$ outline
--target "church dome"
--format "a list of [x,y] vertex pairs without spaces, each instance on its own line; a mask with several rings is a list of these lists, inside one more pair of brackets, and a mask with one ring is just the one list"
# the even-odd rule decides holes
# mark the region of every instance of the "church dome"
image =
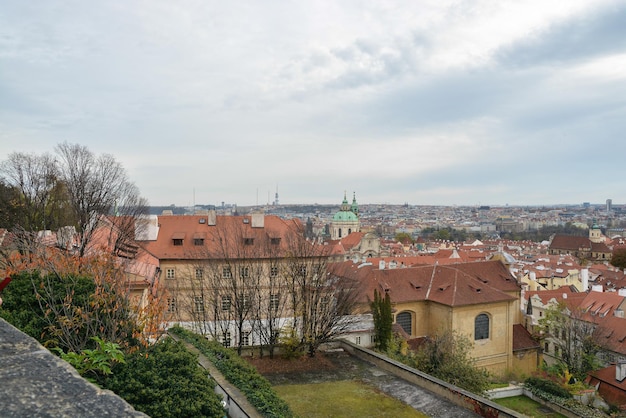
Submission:
[[358,221],[358,205],[354,196],[352,206],[348,203],[346,194],[344,192],[344,198],[340,209],[333,217],[333,221],[338,221],[342,222],[349,221]]
[[351,211],[338,211],[333,217],[333,221],[358,221],[358,218],[356,214]]

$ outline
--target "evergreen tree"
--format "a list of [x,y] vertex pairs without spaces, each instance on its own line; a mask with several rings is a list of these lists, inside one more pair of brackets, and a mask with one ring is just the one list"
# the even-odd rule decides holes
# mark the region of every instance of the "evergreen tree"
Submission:
[[379,350],[384,352],[387,350],[392,337],[392,323],[393,319],[392,317],[390,296],[386,292],[384,299],[379,292],[375,288],[374,295],[374,299],[370,304],[374,322],[376,346]]

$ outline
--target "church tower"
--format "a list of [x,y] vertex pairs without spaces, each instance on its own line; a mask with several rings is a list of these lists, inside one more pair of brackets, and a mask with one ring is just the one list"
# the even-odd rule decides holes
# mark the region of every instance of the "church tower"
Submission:
[[345,191],[344,196],[340,209],[333,217],[330,229],[332,240],[338,240],[348,235],[353,232],[360,232],[360,221],[358,215],[358,206],[355,195],[354,193],[352,205],[349,205]]
[[592,226],[589,231],[589,240],[594,243],[599,243],[604,241],[600,227],[599,227],[594,219],[593,225]]

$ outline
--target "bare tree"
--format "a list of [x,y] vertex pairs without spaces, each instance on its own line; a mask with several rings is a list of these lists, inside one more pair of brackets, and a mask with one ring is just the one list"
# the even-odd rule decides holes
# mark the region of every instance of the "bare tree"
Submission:
[[319,242],[306,240],[302,234],[297,233],[291,235],[291,240],[289,244],[290,254],[287,267],[289,278],[288,282],[293,314],[293,327],[300,337],[302,345],[306,348],[309,356],[313,356],[320,345],[346,332],[355,321],[351,314],[357,302],[360,288],[357,282],[351,279],[334,275],[328,271],[328,247]]
[[75,218],[78,237],[78,255],[83,256],[92,240],[95,232],[98,227],[98,221],[101,215],[108,215],[121,216],[116,225],[115,244],[118,249],[121,244],[130,242],[129,238],[134,236],[135,218],[146,213],[146,201],[140,197],[137,188],[128,179],[124,168],[110,154],[95,155],[85,146],[74,144],[62,143],[57,146],[57,151],[60,157],[59,172],[68,194],[68,206]]
[[33,231],[49,229],[53,222],[50,215],[50,210],[53,192],[58,181],[58,174],[56,165],[53,157],[47,154],[40,155],[21,153],[12,153],[0,166],[3,177],[8,184],[17,189],[19,193],[17,205],[20,209],[19,225],[26,230]]
[[200,245],[184,257],[190,261],[185,277],[176,283],[177,299],[183,302],[181,306],[197,331],[210,336],[226,345],[230,345],[233,339],[239,353],[244,347],[259,342],[262,357],[266,348],[271,357],[287,324],[305,348],[312,356],[320,345],[342,333],[352,322],[349,315],[357,300],[358,285],[352,281],[332,275],[327,270],[327,246],[304,238],[302,226],[299,222],[285,221],[280,230],[274,231],[269,226],[251,225],[249,217],[236,216],[230,217],[220,217],[218,226],[208,226],[205,245]]

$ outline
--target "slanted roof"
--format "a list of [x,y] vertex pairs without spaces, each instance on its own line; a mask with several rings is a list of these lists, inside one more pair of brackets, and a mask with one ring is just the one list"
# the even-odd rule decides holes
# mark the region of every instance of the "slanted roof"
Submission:
[[468,264],[482,264],[480,263],[463,263],[451,265],[440,265],[418,266],[396,269],[388,269],[380,270],[370,263],[358,265],[348,262],[331,264],[329,268],[333,274],[358,280],[363,285],[362,302],[365,303],[373,298],[374,290],[390,294],[392,302],[397,303],[424,301],[430,301],[449,306],[465,306],[469,305],[513,301],[515,297],[507,294],[498,288],[498,284],[501,279],[496,273],[497,269],[473,267],[472,272],[481,271],[480,275],[464,271]]
[[565,235],[561,234],[556,234],[553,238],[550,244],[550,249],[555,249],[572,251],[587,250],[591,250],[591,242],[588,237],[580,236]]
[[594,330],[593,337],[595,342],[596,342],[605,349],[626,356],[626,318],[624,318],[613,316],[608,316],[598,321],[598,325]]
[[539,342],[533,339],[531,335],[526,328],[520,324],[513,324],[513,345],[512,352],[538,349],[540,346]]
[[[172,215],[158,217],[159,230],[155,241],[142,241],[144,248],[160,260],[173,259],[181,260],[218,258],[243,256],[263,258],[270,255],[277,256],[284,253],[293,240],[288,238],[298,235],[302,228],[301,223],[297,220],[284,220],[277,216],[267,215],[264,219],[263,227],[257,227],[253,226],[249,216],[217,216],[214,225],[206,221],[206,215]],[[182,245],[174,245],[174,239],[183,239]],[[245,238],[254,245],[242,247]],[[284,238],[272,243],[268,243],[269,238]],[[201,245],[193,239],[184,239],[190,237],[202,239]]]

